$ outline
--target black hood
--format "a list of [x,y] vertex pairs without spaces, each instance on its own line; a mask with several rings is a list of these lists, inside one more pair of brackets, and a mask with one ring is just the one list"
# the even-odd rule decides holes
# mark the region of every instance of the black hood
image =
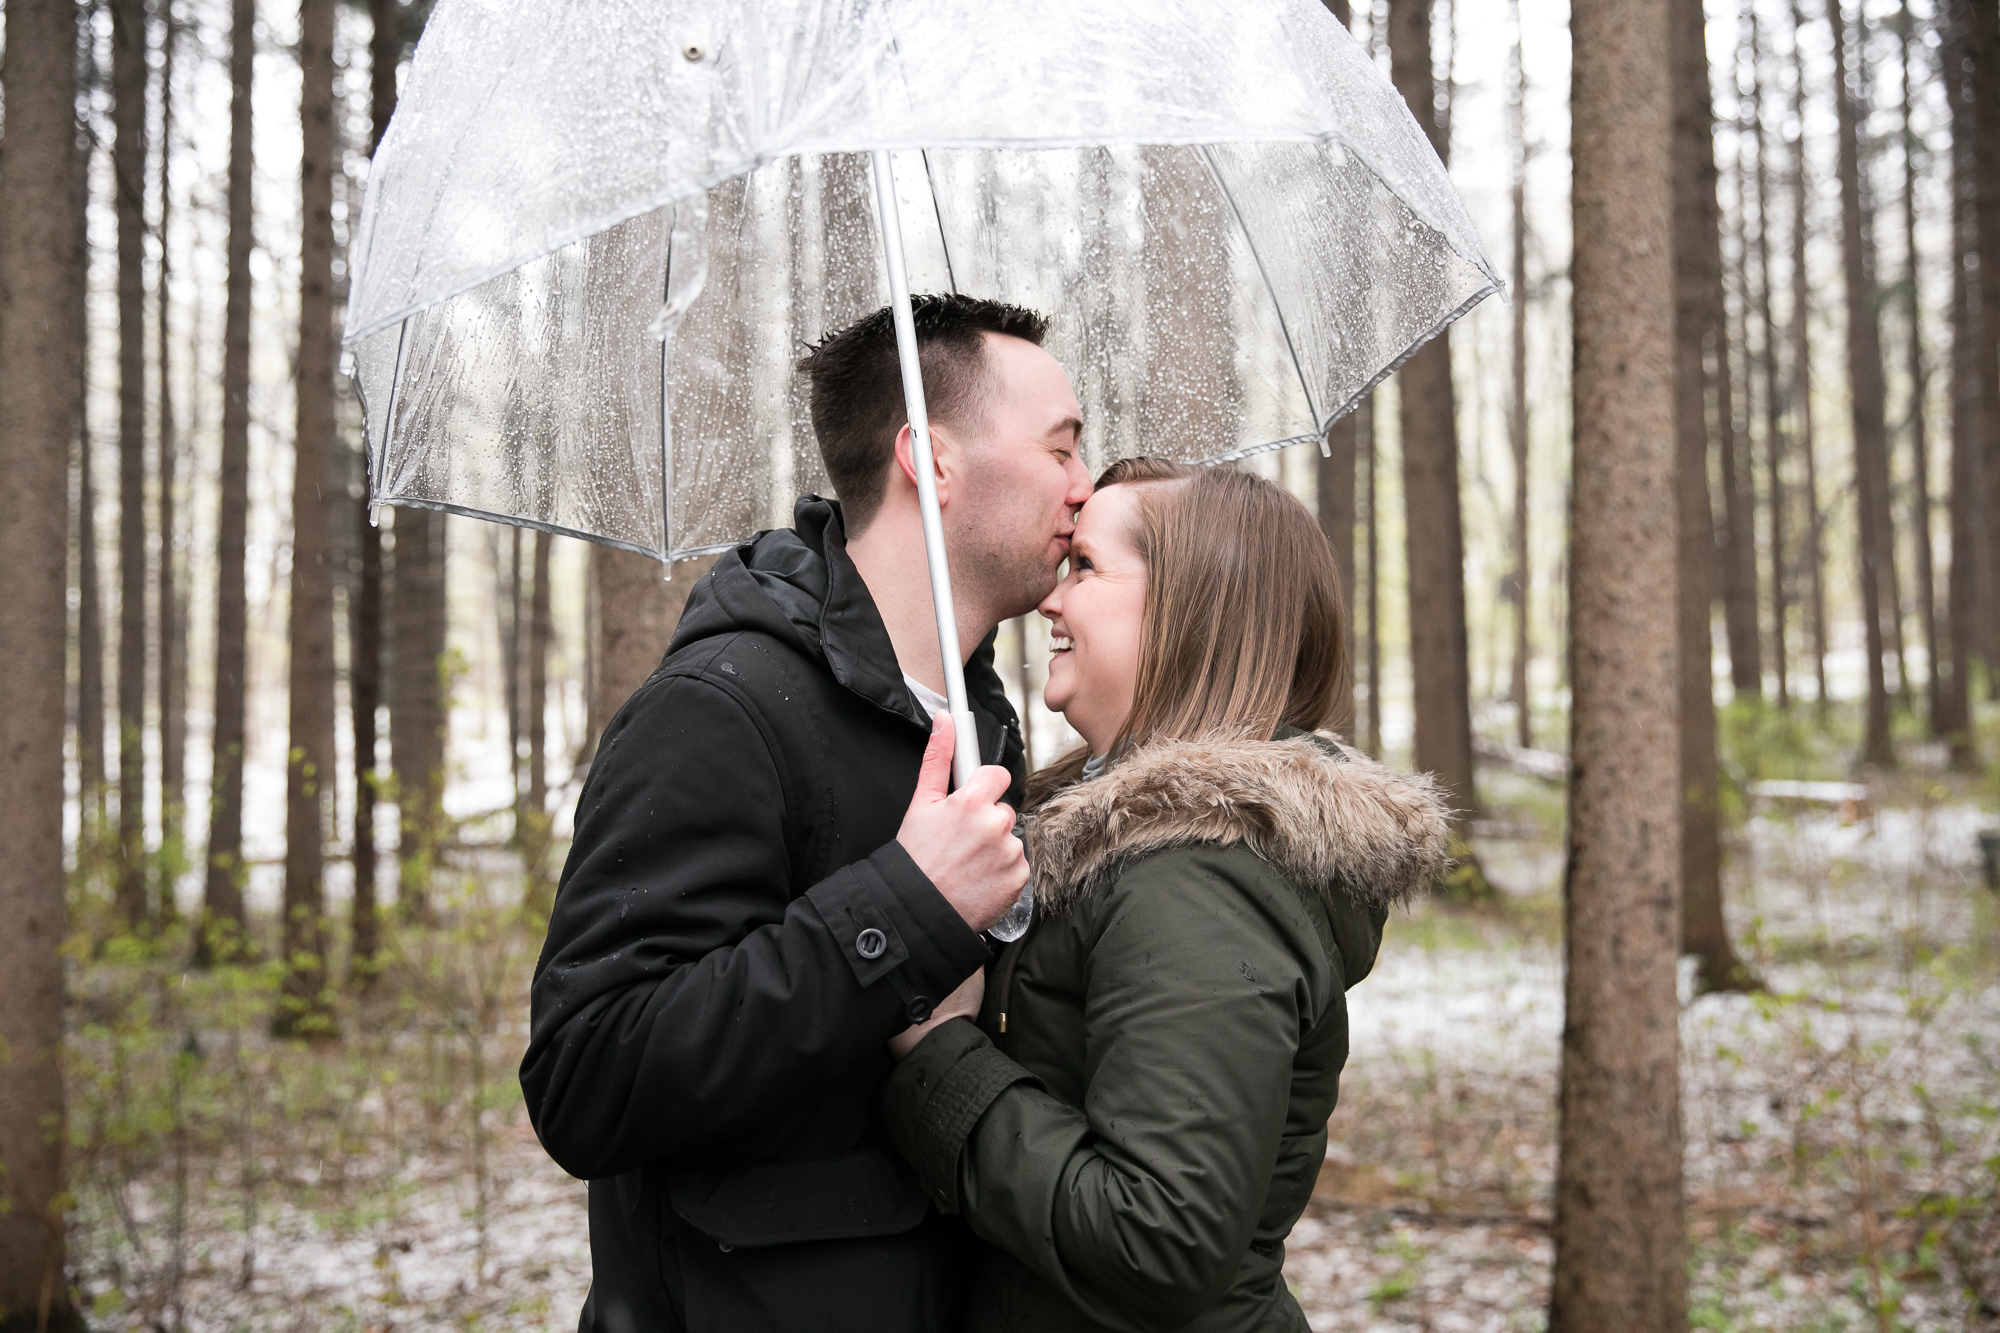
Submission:
[[[840,503],[810,494],[796,501],[793,528],[765,531],[718,557],[712,571],[692,589],[668,651],[670,655],[702,639],[749,629],[789,639],[823,662],[842,687],[927,731],[930,720],[907,687],[892,644],[869,590],[847,554]],[[1012,727],[1013,713],[993,665],[996,631],[988,633],[966,663],[966,687],[979,724],[982,755],[998,755],[1002,726]]]

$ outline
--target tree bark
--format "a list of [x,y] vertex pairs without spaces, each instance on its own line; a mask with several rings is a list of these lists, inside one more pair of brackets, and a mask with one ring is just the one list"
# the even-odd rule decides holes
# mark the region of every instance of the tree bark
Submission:
[[[1406,522],[1406,554],[1414,712],[1414,766],[1435,775],[1454,809],[1453,856],[1460,863],[1446,886],[1448,895],[1461,899],[1491,897],[1492,891],[1463,835],[1478,806],[1473,772],[1468,640],[1465,609],[1463,544],[1454,399],[1449,333],[1441,333],[1413,354],[1398,373]],[[1441,158],[1448,161],[1449,138],[1438,113],[1432,67],[1429,0],[1389,0],[1388,29],[1393,81]]]
[[1658,500],[1676,489],[1676,100],[1669,86],[1673,8],[1664,0],[1578,0],[1573,7],[1574,475],[1571,509],[1572,770],[1565,896],[1566,969],[1550,1327],[1552,1333],[1682,1333],[1687,1324],[1676,982],[1679,923],[1676,627],[1678,526],[1675,511]]
[[2000,516],[2000,434],[2000,257],[2000,174],[2000,0],[1969,0],[1974,170],[1976,207],[1976,249],[1983,258],[1978,268],[1979,332],[1977,379],[1981,391],[1987,555],[1986,657],[1989,698],[2000,698]]
[[1789,403],[1793,442],[1800,451],[1806,476],[1803,499],[1807,515],[1807,551],[1809,614],[1815,666],[1816,711],[1824,718],[1830,702],[1826,669],[1829,642],[1824,583],[1823,511],[1820,504],[1811,396],[1810,314],[1811,298],[1807,254],[1809,205],[1803,131],[1805,120],[1805,64],[1798,45],[1805,22],[1800,0],[1792,0],[1790,11],[1792,24],[1794,77],[1792,104],[1791,176],[1792,220],[1790,276],[1792,297],[1790,319],[1791,367]]
[[1529,560],[1527,348],[1526,325],[1527,282],[1526,269],[1527,244],[1525,100],[1526,84],[1518,0],[1510,0],[1509,15],[1514,37],[1509,61],[1508,120],[1511,172],[1511,387],[1509,409],[1509,440],[1513,466],[1513,506],[1511,528],[1512,568],[1510,577],[1514,638],[1509,694],[1516,714],[1516,744],[1523,749],[1534,748],[1529,686],[1531,565]]
[[1940,677],[1935,698],[1934,731],[1949,741],[1951,766],[1958,771],[1975,771],[1980,765],[1970,706],[1971,661],[1977,648],[1983,566],[1988,552],[1983,533],[1984,453],[1983,386],[1980,382],[1980,310],[1969,263],[1976,250],[1973,89],[1966,70],[1970,20],[1968,0],[1952,0],[1945,8],[1943,67],[1950,111],[1952,278],[1949,315],[1952,332],[1950,379],[1951,436],[1949,508],[1950,552],[1947,592],[1948,670]]
[[1925,694],[1934,738],[1948,734],[1938,727],[1939,640],[1932,541],[1932,503],[1926,402],[1929,373],[1923,346],[1923,302],[1917,224],[1918,155],[1922,144],[1913,119],[1913,81],[1918,69],[1913,54],[1916,18],[1905,0],[1900,10],[1901,103],[1901,135],[1904,153],[1903,210],[1908,317],[1906,357],[1910,385],[1907,417],[1912,468],[1911,535],[1914,551],[1918,623],[1925,650]]
[[1882,767],[1894,767],[1885,663],[1886,584],[1890,574],[1888,543],[1888,481],[1884,380],[1872,274],[1869,266],[1860,187],[1857,110],[1847,79],[1847,37],[1841,0],[1828,0],[1827,11],[1832,43],[1842,214],[1842,248],[1847,310],[1847,349],[1854,445],[1861,587],[1868,660],[1868,692],[1863,762]]
[[332,178],[340,159],[334,115],[334,0],[301,0],[298,54],[301,72],[301,269],[290,597],[289,723],[283,937],[285,977],[272,1028],[280,1036],[327,1037],[334,1033],[329,991],[324,888],[324,845],[331,831],[335,772],[334,713],[333,575],[329,525],[335,421]]
[[87,313],[90,253],[86,213],[93,136],[88,132],[89,88],[97,81],[94,36],[79,42],[80,94],[75,112],[78,125],[71,185],[76,234],[71,318],[77,370],[74,427],[78,458],[78,672],[77,743],[80,805],[79,864],[88,871],[94,869],[106,831],[104,627],[96,514],[98,498],[93,441],[88,412],[89,321]]
[[1379,533],[1376,472],[1378,457],[1375,423],[1376,394],[1370,393],[1357,408],[1357,450],[1362,461],[1366,533],[1366,582],[1363,599],[1367,629],[1363,650],[1368,686],[1363,747],[1370,756],[1381,757],[1382,699],[1379,618]]
[[7,705],[0,713],[0,908],[8,925],[0,940],[0,1157],[0,1323],[11,1329],[83,1329],[66,1281],[64,1227],[63,945],[67,930],[62,837],[66,600],[63,552],[67,549],[68,461],[80,381],[76,317],[76,95],[78,9],[66,0],[10,0],[5,11],[5,134],[0,139],[0,386],[0,565],[8,572],[8,595],[0,601],[0,669],[7,681]]
[[1723,910],[1712,635],[1718,555],[1709,480],[1708,352],[1720,344],[1715,295],[1720,289],[1711,105],[1702,0],[1670,0],[1673,109],[1673,429],[1675,438],[1677,714],[1679,818],[1680,948],[1697,960],[1699,983],[1704,990],[1740,989],[1752,984],[1731,946]]
[[[527,806],[523,782],[523,763],[520,750],[524,717],[522,668],[524,663],[526,628],[523,612],[522,561],[522,528],[509,525],[503,538],[500,530],[488,524],[486,532],[496,575],[496,627],[501,658],[507,725],[510,786],[513,798],[515,846],[524,845]],[[503,540],[506,548],[506,566],[501,568]]]
[[119,541],[120,596],[117,683],[119,725],[117,917],[128,928],[148,921],[144,807],[147,582],[145,503],[145,292],[144,271],[148,45],[145,0],[111,0],[114,116],[114,206],[117,228],[120,508]]
[[447,725],[441,666],[446,640],[445,566],[446,516],[436,511],[404,507],[396,510],[392,574],[390,716],[392,759],[400,816],[398,909],[404,920],[422,920],[428,913],[427,886],[440,829]]
[[1353,610],[1355,603],[1355,503],[1357,424],[1352,411],[1328,427],[1325,439],[1327,452],[1317,459],[1317,506],[1319,523],[1331,546],[1340,572],[1345,658],[1349,668],[1343,674],[1331,726],[1338,734],[1353,736],[1355,713],[1354,631]]
[[1766,509],[1771,599],[1771,653],[1777,704],[1782,711],[1790,708],[1791,694],[1788,631],[1787,508],[1783,469],[1788,453],[1785,423],[1785,395],[1780,386],[1780,338],[1772,314],[1773,287],[1770,234],[1771,183],[1764,126],[1764,96],[1762,78],[1764,53],[1760,20],[1753,5],[1747,5],[1751,123],[1756,161],[1753,181],[1756,200],[1757,308],[1762,340],[1761,375],[1765,425]]
[[[381,944],[377,852],[373,822],[381,783],[376,757],[379,741],[378,714],[382,700],[383,613],[383,553],[381,532],[371,511],[371,497],[364,494],[356,507],[356,572],[348,607],[350,656],[350,706],[356,781],[353,832],[354,891],[351,906],[351,978],[366,988],[377,974]],[[401,49],[400,14],[397,0],[369,0],[370,30],[371,157],[380,144],[394,110]]]
[[599,611],[599,641],[595,654],[597,668],[593,712],[600,728],[607,726],[623,704],[662,661],[692,586],[713,566],[714,556],[680,561],[664,569],[656,560],[600,545],[592,549],[592,574]]
[[532,566],[533,586],[530,602],[527,652],[526,713],[528,749],[527,802],[528,822],[524,850],[531,890],[538,908],[552,903],[552,885],[548,862],[550,819],[548,807],[546,738],[547,662],[553,635],[550,577],[552,536],[539,530],[533,536]]
[[159,715],[161,844],[158,905],[163,920],[177,914],[176,886],[184,861],[182,845],[185,792],[186,684],[185,606],[179,580],[177,466],[180,445],[176,432],[172,391],[170,226],[174,56],[178,33],[171,0],[159,0],[161,26],[159,196],[158,232],[160,256],[156,279],[158,515],[159,538],[156,595],[156,621],[159,645],[157,694]]

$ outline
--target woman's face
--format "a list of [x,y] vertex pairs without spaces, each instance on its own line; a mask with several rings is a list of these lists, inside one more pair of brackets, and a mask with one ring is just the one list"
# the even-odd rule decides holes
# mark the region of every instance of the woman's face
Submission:
[[1038,609],[1051,622],[1052,654],[1044,697],[1047,707],[1063,713],[1095,754],[1103,754],[1114,741],[1132,710],[1141,651],[1146,571],[1130,537],[1139,529],[1136,487],[1115,484],[1097,492],[1081,509],[1072,539],[1067,574]]

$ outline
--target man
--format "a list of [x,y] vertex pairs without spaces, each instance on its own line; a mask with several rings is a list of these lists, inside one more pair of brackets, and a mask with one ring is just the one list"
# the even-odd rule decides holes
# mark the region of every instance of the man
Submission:
[[917,298],[914,315],[936,446],[936,478],[955,590],[968,689],[986,765],[964,790],[944,796],[951,741],[939,644],[931,609],[911,447],[889,310],[830,337],[804,359],[815,431],[839,502],[801,499],[793,528],[769,532],[728,552],[694,589],[663,663],[607,726],[577,808],[576,831],[532,988],[533,1024],[521,1082],[543,1146],[569,1172],[587,1178],[594,1280],[581,1330],[931,1330],[957,1327],[969,1235],[938,1214],[876,1125],[889,1038],[922,1019],[989,956],[980,932],[1004,914],[1027,876],[1011,821],[1022,790],[1023,744],[991,659],[997,622],[1029,611],[1052,589],[1089,482],[1077,452],[1081,413],[1066,374],[1040,346],[1046,320],[1008,304],[953,296]]

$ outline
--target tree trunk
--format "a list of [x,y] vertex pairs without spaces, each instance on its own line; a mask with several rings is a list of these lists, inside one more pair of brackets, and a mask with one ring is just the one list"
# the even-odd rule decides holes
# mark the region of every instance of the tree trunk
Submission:
[[80,43],[82,93],[75,112],[78,125],[71,187],[76,233],[71,319],[77,369],[74,426],[78,457],[78,673],[77,740],[80,810],[78,856],[80,869],[91,870],[102,852],[106,818],[104,627],[96,517],[98,491],[88,410],[89,322],[87,311],[90,253],[87,224],[88,185],[92,146],[88,117],[89,87],[97,82],[93,36]]
[[400,816],[398,909],[404,920],[423,920],[428,914],[427,886],[440,829],[447,721],[441,667],[446,641],[445,567],[446,525],[442,512],[407,507],[396,510],[392,574],[390,716],[392,759]]
[[182,846],[185,792],[186,674],[185,610],[177,566],[177,454],[180,447],[175,428],[170,358],[170,233],[174,55],[178,35],[172,0],[159,0],[162,40],[159,92],[161,104],[159,170],[159,263],[157,272],[156,347],[158,390],[158,518],[159,534],[156,620],[159,644],[157,693],[159,709],[161,846],[158,905],[163,920],[177,914],[176,886],[184,861]]
[[1780,341],[1772,313],[1773,286],[1770,235],[1770,179],[1764,123],[1764,97],[1761,74],[1764,55],[1760,22],[1754,6],[1747,6],[1750,74],[1751,125],[1756,159],[1754,183],[1756,201],[1757,307],[1762,340],[1761,377],[1765,426],[1766,506],[1771,598],[1771,651],[1778,708],[1789,711],[1791,700],[1788,631],[1787,514],[1783,468],[1788,452],[1785,427],[1784,395],[1780,387]]
[[1912,54],[1916,20],[1907,1],[1903,0],[1900,17],[1901,95],[1901,135],[1904,153],[1903,211],[1908,313],[1906,357],[1910,384],[1908,415],[1909,445],[1912,464],[1911,531],[1915,562],[1917,616],[1925,650],[1925,690],[1934,738],[1949,734],[1938,728],[1939,636],[1935,594],[1926,401],[1929,374],[1923,346],[1923,310],[1920,255],[1917,236],[1917,159],[1921,143],[1913,119],[1913,79],[1917,68]]
[[1355,501],[1357,426],[1355,415],[1352,411],[1329,427],[1325,439],[1327,452],[1317,459],[1317,503],[1319,523],[1333,550],[1340,575],[1347,670],[1343,674],[1331,724],[1333,731],[1352,737],[1355,717],[1355,693],[1353,611],[1355,604]]
[[1988,640],[1986,647],[1988,697],[2000,699],[2000,259],[2000,184],[2000,0],[1970,0],[1973,170],[1976,202],[1976,250],[1985,259],[1978,267],[1979,332],[1977,381],[1981,389],[1981,415],[1984,432],[1984,496],[1988,603],[1984,610]]
[[[356,574],[348,606],[350,657],[350,705],[356,776],[353,834],[354,889],[351,907],[351,978],[366,988],[379,970],[381,941],[377,857],[374,823],[380,783],[376,760],[379,738],[378,717],[382,696],[383,613],[383,568],[381,532],[371,511],[370,496],[364,495],[356,506]],[[395,106],[401,45],[398,0],[368,0],[371,23],[371,156],[380,144]]]
[[1529,560],[1527,348],[1526,325],[1527,293],[1526,259],[1527,251],[1525,96],[1526,91],[1519,0],[1510,0],[1509,16],[1514,38],[1509,61],[1508,127],[1512,173],[1511,285],[1512,289],[1509,439],[1513,465],[1513,506],[1511,528],[1512,566],[1510,581],[1514,638],[1509,694],[1516,714],[1516,744],[1523,749],[1534,748],[1529,686],[1531,565]]
[[[1472,757],[1469,662],[1454,395],[1449,334],[1441,333],[1413,354],[1398,373],[1406,520],[1406,554],[1414,712],[1414,766],[1435,774],[1454,810],[1453,854],[1459,865],[1448,882],[1447,893],[1458,900],[1491,897],[1492,891],[1463,835],[1477,808]],[[1442,160],[1448,160],[1449,134],[1440,126],[1432,70],[1429,0],[1389,0],[1388,29],[1393,81]]]
[[1676,628],[1679,824],[1680,948],[1697,960],[1703,990],[1744,989],[1751,982],[1731,946],[1723,910],[1712,635],[1718,555],[1708,474],[1707,353],[1719,345],[1716,295],[1720,287],[1711,107],[1702,0],[1672,0],[1670,46],[1673,63],[1673,272],[1675,315],[1673,334],[1673,417],[1677,529]]
[[533,536],[532,568],[533,582],[529,618],[526,702],[528,765],[526,805],[528,822],[525,850],[530,883],[538,905],[550,900],[542,887],[551,887],[548,862],[550,815],[548,809],[546,738],[547,661],[553,635],[550,577],[552,536],[539,530]]
[[326,1037],[334,1033],[327,974],[323,849],[331,828],[335,771],[334,714],[333,576],[329,524],[335,421],[332,177],[340,162],[333,92],[335,0],[301,0],[298,54],[301,72],[301,269],[290,597],[289,727],[283,937],[286,972],[272,1028],[280,1036]]
[[714,565],[713,556],[676,562],[663,571],[659,561],[600,545],[592,550],[592,572],[599,611],[599,642],[596,650],[595,713],[601,728],[607,725],[630,696],[661,662],[693,585]]
[[144,276],[148,40],[144,0],[111,0],[114,116],[114,206],[117,228],[120,508],[119,539],[120,598],[117,685],[119,725],[117,917],[129,928],[147,922],[144,805],[146,658],[145,379]]
[[502,531],[488,524],[486,532],[496,575],[496,626],[501,657],[508,737],[508,759],[514,818],[513,836],[516,847],[524,846],[527,811],[520,744],[523,737],[523,682],[521,671],[524,660],[526,631],[522,595],[522,529],[516,525],[505,528],[506,566],[502,569]]
[[1887,507],[1889,490],[1884,400],[1885,392],[1873,280],[1869,267],[1860,193],[1857,109],[1847,78],[1847,37],[1841,0],[1828,0],[1827,11],[1832,40],[1834,91],[1838,124],[1843,266],[1847,306],[1847,348],[1854,444],[1861,586],[1868,661],[1868,692],[1863,762],[1893,768],[1895,761],[1889,730],[1889,705],[1885,667],[1885,586],[1890,575]]
[[1977,646],[1982,569],[1987,553],[1981,504],[1985,472],[1982,386],[1979,375],[1980,313],[1969,262],[1976,249],[1976,201],[1973,163],[1975,127],[1966,68],[1969,14],[1967,0],[1952,0],[1945,10],[1943,68],[1950,111],[1952,278],[1949,315],[1952,332],[1949,520],[1950,538],[1946,636],[1949,644],[1949,669],[1939,679],[1935,700],[1934,732],[1949,739],[1951,767],[1960,771],[1976,771],[1979,759],[1970,706],[1971,661]]
[[1363,597],[1366,626],[1364,654],[1368,692],[1363,747],[1369,755],[1381,757],[1382,699],[1379,617],[1379,534],[1376,473],[1378,455],[1375,426],[1375,394],[1371,392],[1356,409],[1357,449],[1363,465],[1363,503],[1365,507],[1367,580]]
[[1810,317],[1811,295],[1807,258],[1809,204],[1803,133],[1805,118],[1805,65],[1798,45],[1805,22],[1800,0],[1791,0],[1790,13],[1792,22],[1794,77],[1792,102],[1791,181],[1792,206],[1790,343],[1792,352],[1789,403],[1794,443],[1801,453],[1806,476],[1803,500],[1807,511],[1807,550],[1809,613],[1815,666],[1816,710],[1823,719],[1830,703],[1826,667],[1829,642],[1824,583],[1824,544],[1811,397]]
[[1664,0],[1577,0],[1573,8],[1574,476],[1571,509],[1572,770],[1565,896],[1566,969],[1550,1327],[1552,1333],[1683,1333],[1687,1322],[1676,984],[1679,790],[1676,733],[1677,518],[1656,500],[1676,486],[1675,98],[1669,87],[1672,6]]
[[245,569],[248,497],[249,335],[252,288],[250,262],[254,239],[252,98],[255,48],[256,0],[232,0],[230,72],[232,90],[228,193],[227,286],[224,325],[223,403],[219,479],[217,620],[211,809],[202,928],[195,957],[200,964],[226,959],[247,947],[241,831],[247,682]]
[[76,94],[78,9],[66,0],[9,0],[5,13],[5,134],[0,139],[0,367],[0,495],[0,567],[8,571],[8,595],[0,601],[0,670],[9,684],[0,722],[0,908],[8,927],[1,935],[0,1076],[0,1316],[9,1328],[81,1330],[84,1323],[69,1301],[64,1236],[63,946],[67,930],[62,839],[66,600],[64,561],[50,557],[67,549],[68,459],[78,392],[78,341],[70,324],[76,313]]

